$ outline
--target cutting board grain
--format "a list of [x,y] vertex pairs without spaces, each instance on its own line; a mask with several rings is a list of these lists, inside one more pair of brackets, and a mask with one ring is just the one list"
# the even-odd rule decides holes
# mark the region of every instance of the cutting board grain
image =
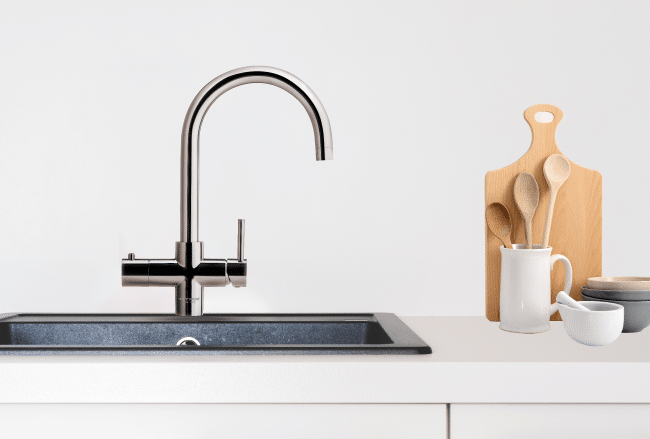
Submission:
[[[602,276],[602,178],[599,172],[582,167],[571,161],[571,175],[561,188],[556,198],[549,244],[553,249],[553,254],[563,254],[571,261],[573,272],[573,282],[570,296],[579,300],[581,287],[586,285],[587,278]],[[539,205],[533,219],[533,243],[541,244],[545,219],[549,198],[549,188],[543,173],[543,164],[551,154],[561,154],[555,140],[556,127],[562,119],[564,113],[558,108],[547,103],[529,107],[523,114],[532,131],[532,142],[530,148],[518,161],[506,167],[488,172],[485,179],[485,207],[494,202],[503,203],[512,214],[513,229],[511,236],[513,243],[525,243],[524,222],[514,202],[513,189],[515,180],[520,172],[529,172],[535,177],[540,189]],[[499,321],[501,255],[499,249],[501,241],[493,235],[485,224],[486,298],[486,317],[491,321]],[[551,273],[552,302],[563,287],[564,270],[559,263]],[[549,122],[540,122],[534,117],[539,112],[538,120],[544,120],[543,113],[552,113],[553,119]],[[560,320],[559,313],[555,313],[550,320]]]

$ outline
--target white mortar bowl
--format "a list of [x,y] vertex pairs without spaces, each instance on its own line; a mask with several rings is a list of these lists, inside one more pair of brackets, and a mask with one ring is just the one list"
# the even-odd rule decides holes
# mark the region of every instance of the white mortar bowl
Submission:
[[624,322],[624,309],[622,305],[612,303],[595,301],[581,301],[580,303],[591,311],[586,311],[575,309],[565,305],[558,303],[558,308],[564,324],[564,328],[567,334],[574,340],[580,343],[590,346],[605,346],[611,343],[618,338],[622,331]]

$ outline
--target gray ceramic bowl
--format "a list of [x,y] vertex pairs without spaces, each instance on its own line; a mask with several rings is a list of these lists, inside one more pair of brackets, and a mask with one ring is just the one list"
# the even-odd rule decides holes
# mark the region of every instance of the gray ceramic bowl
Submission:
[[583,293],[583,297],[585,301],[596,301],[614,303],[622,305],[624,308],[624,324],[622,332],[627,333],[632,333],[641,331],[650,325],[650,301],[635,301],[613,300],[591,297]]
[[583,295],[596,298],[610,300],[639,301],[650,301],[650,291],[646,290],[610,290],[594,289],[584,286],[582,290]]

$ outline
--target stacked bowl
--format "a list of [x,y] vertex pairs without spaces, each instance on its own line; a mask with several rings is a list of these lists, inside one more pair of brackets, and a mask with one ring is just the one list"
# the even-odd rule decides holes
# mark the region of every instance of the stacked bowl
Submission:
[[627,333],[640,332],[650,325],[650,278],[646,277],[596,277],[587,279],[587,286],[582,288],[582,296],[585,301],[595,301],[619,304],[624,307],[624,324],[622,332]]

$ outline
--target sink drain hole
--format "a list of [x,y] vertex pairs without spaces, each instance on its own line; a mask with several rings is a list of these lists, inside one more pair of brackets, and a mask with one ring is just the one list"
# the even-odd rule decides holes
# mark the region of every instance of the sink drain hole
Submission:
[[192,337],[183,337],[175,344],[178,346],[200,346],[200,344],[198,340]]

